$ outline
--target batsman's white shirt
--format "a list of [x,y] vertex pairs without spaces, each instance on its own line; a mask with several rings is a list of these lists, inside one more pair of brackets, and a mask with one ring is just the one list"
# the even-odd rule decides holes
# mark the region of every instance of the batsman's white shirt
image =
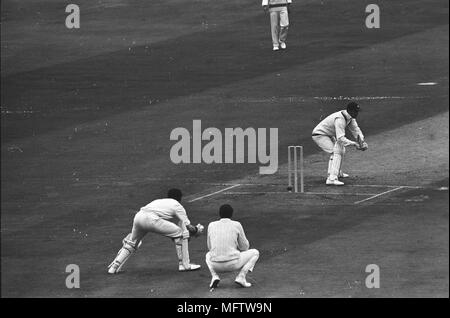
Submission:
[[207,244],[209,251],[211,261],[216,262],[224,262],[239,259],[240,257],[241,251],[245,251],[249,249],[249,243],[246,237],[242,225],[238,222],[227,218],[223,218],[218,221],[212,222],[208,225],[207,238]]
[[326,136],[334,138],[339,141],[345,146],[354,143],[345,137],[345,130],[347,126],[350,131],[355,138],[359,137],[364,141],[364,136],[355,119],[350,116],[346,110],[342,110],[334,113],[328,116],[324,119],[314,128],[312,132],[313,136],[318,135]]

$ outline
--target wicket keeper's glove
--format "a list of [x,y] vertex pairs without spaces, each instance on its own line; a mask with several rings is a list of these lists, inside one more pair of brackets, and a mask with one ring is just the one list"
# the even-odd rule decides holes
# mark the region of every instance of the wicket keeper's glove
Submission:
[[189,230],[190,237],[195,237],[199,236],[203,233],[204,229],[204,226],[199,223],[195,226],[189,225],[187,226],[188,232]]

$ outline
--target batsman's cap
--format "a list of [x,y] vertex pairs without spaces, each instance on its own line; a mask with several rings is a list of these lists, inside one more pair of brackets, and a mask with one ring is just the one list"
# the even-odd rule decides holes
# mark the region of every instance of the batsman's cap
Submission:
[[181,190],[174,188],[173,188],[169,190],[167,196],[169,198],[176,199],[174,200],[180,201],[182,197],[182,193]]
[[347,111],[356,112],[362,111],[361,110],[361,109],[358,103],[357,103],[353,101],[347,104]]
[[224,204],[220,206],[219,210],[219,214],[221,218],[231,218],[232,215],[234,210],[233,209],[230,204]]

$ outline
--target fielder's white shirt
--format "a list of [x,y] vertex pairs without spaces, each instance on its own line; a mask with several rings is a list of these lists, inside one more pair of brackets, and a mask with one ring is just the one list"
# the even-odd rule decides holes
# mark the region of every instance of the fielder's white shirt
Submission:
[[262,6],[272,5],[285,4],[292,3],[292,0],[262,0]]
[[347,126],[355,139],[359,137],[364,141],[364,136],[355,119],[350,116],[346,110],[342,110],[334,113],[330,115],[321,121],[313,130],[312,134],[324,135],[326,136],[333,137],[342,142],[346,146],[354,143],[345,137],[345,130]]
[[240,258],[240,251],[245,251],[249,249],[249,243],[246,237],[242,226],[239,222],[226,218],[222,218],[218,221],[212,222],[208,225],[207,236],[207,244],[211,257],[211,261],[218,262],[223,262]]
[[187,214],[184,208],[177,200],[169,198],[165,198],[161,199],[158,199],[151,202],[145,206],[139,209],[144,212],[149,212],[154,214],[162,219],[169,220],[176,217],[186,225],[190,224]]

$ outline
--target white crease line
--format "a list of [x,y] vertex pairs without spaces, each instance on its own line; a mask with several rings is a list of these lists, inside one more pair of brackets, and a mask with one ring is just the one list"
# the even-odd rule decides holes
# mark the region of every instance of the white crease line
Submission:
[[[319,192],[306,192],[302,193],[298,192],[297,194],[302,195],[335,195],[339,196],[339,195],[360,196],[373,196],[378,194],[370,193],[339,193]],[[243,191],[239,192],[226,192],[222,194],[227,195],[243,195],[262,194],[295,194],[295,192],[291,193],[287,191],[276,191],[262,192]]]
[[[368,185],[362,184],[347,184],[343,187],[357,187],[380,188],[394,188],[401,187],[411,189],[424,189],[428,187],[423,186],[401,185],[394,185],[372,184]],[[270,187],[283,187],[287,186],[283,183],[239,183],[240,186],[244,186],[245,187],[250,186],[261,187],[265,186]],[[214,186],[228,186],[235,185],[235,183],[212,183],[204,182],[206,183],[196,182],[186,182],[189,183],[202,184]]]
[[429,97],[427,96],[317,96],[313,98],[315,99],[322,100],[386,100],[401,99],[399,100],[406,99],[423,99]]
[[417,83],[417,85],[422,86],[433,86],[439,84],[436,82],[419,82],[421,83]]
[[[414,189],[421,189],[425,188],[424,186],[420,186],[400,185],[392,185],[372,184],[368,185],[362,184],[347,184],[343,187],[363,187],[384,188],[395,188],[400,187]],[[281,183],[240,183],[241,186],[285,186],[285,184]],[[212,183],[209,185],[231,185],[229,184],[216,184]]]
[[379,185],[375,184],[371,185],[360,185],[356,184],[354,185],[347,185],[345,186],[352,187],[366,187],[387,188],[397,188],[399,187],[413,189],[422,189],[426,187],[421,186],[417,186],[399,185]]
[[360,201],[354,202],[354,204],[358,204],[375,198],[383,195],[389,193],[405,188],[406,187],[401,186],[396,188],[395,188],[378,194],[365,199]]
[[[402,185],[394,185],[372,184],[346,184],[345,187],[357,187],[390,188],[394,188],[401,187],[411,189],[424,189],[428,188],[431,189],[434,187],[424,186]],[[231,183],[223,182],[225,183],[204,182],[200,182],[196,180],[187,180],[183,183],[188,184],[198,184],[214,186],[229,186],[236,185],[236,183]],[[280,186],[282,187],[287,186],[283,183],[239,183],[240,186],[267,186],[269,187]],[[165,181],[172,180],[171,178],[146,178],[145,181]]]
[[323,192],[325,193],[317,192],[305,192],[305,194],[318,195],[346,195],[363,196],[369,196],[374,195],[376,194],[370,193],[329,193]]
[[228,190],[237,187],[241,185],[239,184],[235,184],[233,185],[228,187],[212,193],[202,196],[199,197],[191,200],[188,202],[194,202],[202,199],[208,197],[212,196],[217,194]]

